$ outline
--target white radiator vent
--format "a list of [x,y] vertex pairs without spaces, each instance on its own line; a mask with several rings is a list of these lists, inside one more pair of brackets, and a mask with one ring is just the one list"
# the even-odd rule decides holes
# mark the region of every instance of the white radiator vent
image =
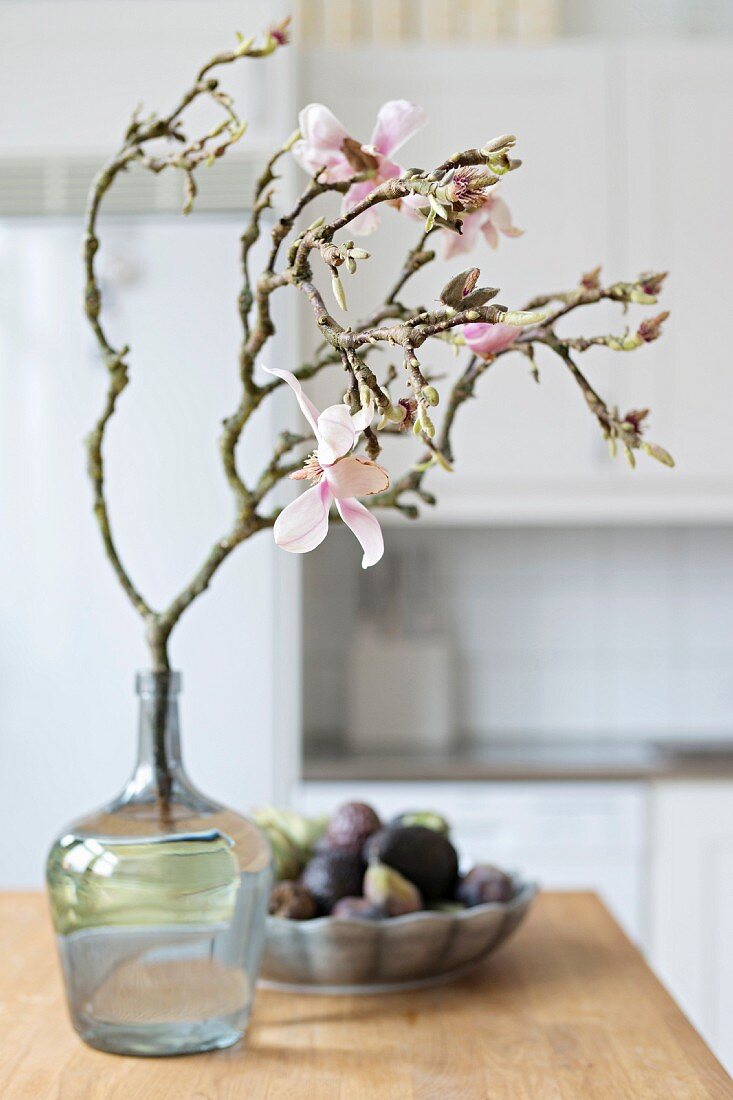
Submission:
[[[84,211],[89,187],[94,176],[103,165],[102,157],[84,155],[67,157],[0,157],[0,216],[77,215]],[[184,203],[184,173],[169,169],[156,175],[134,164],[128,171],[120,175],[105,200],[105,210],[116,213],[180,213]],[[254,185],[262,166],[254,156],[240,157],[221,158],[210,170],[202,166],[196,174],[198,189],[196,209],[239,212],[248,208]]]

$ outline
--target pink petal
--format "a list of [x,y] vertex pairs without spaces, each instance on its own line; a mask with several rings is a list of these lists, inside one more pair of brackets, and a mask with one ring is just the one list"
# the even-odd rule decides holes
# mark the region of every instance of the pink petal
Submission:
[[383,155],[389,156],[402,146],[406,141],[425,125],[427,118],[426,112],[420,106],[405,100],[387,101],[380,109],[370,143]]
[[327,407],[318,418],[316,428],[316,433],[318,440],[318,457],[322,466],[329,466],[345,455],[353,448],[357,433],[352,421],[351,415],[347,406],[343,403]]
[[389,486],[389,475],[385,469],[373,461],[357,456],[346,456],[325,469],[324,474],[336,501],[346,498],[367,496],[385,491]]
[[318,424],[319,414],[316,408],[304,392],[299,381],[293,373],[285,370],[263,367],[266,373],[273,375],[282,379],[291,388],[295,395],[302,411],[317,438],[318,438]]
[[379,156],[379,160],[377,170],[377,180],[381,182],[401,176],[404,170],[401,165],[394,162],[383,156]]
[[304,107],[299,113],[299,127],[303,140],[313,149],[317,149],[325,153],[340,153],[344,141],[349,135],[345,128],[329,109],[322,104],[312,103]]
[[499,241],[498,233],[495,227],[491,221],[487,220],[482,226],[481,230],[487,242],[492,249],[496,249],[498,245]]
[[462,326],[461,331],[466,343],[473,352],[483,358],[488,358],[511,345],[521,333],[521,328],[503,324],[476,323]]
[[384,552],[384,545],[382,532],[378,521],[375,516],[356,499],[345,499],[336,502],[336,506],[344,522],[353,532],[363,548],[362,568],[367,568],[377,563],[381,558]]
[[490,211],[489,216],[495,227],[501,232],[508,236],[519,236],[523,232],[512,225],[512,221],[511,214],[507,205],[503,199],[497,196],[490,199]]
[[411,193],[400,200],[400,210],[405,213],[413,214],[417,216],[422,216],[419,211],[427,211],[429,204],[425,198],[415,193]]
[[306,553],[318,546],[326,536],[328,528],[328,515],[332,497],[328,484],[325,480],[306,491],[282,510],[276,519],[273,530],[275,541],[280,548],[293,553]]
[[326,169],[325,176],[328,181],[337,181],[347,179],[353,174],[353,170],[349,164],[342,150],[344,140],[349,134],[328,108],[320,104],[309,104],[300,113],[299,119],[302,138],[293,145],[292,153],[296,161],[310,174],[314,174],[321,169]]
[[474,248],[477,240],[480,226],[480,216],[477,212],[463,216],[462,221],[462,233],[460,234],[447,230],[441,230],[442,254],[446,260],[470,251]]
[[[357,235],[367,235],[375,231],[379,224],[379,214],[376,206],[367,210],[350,222],[348,228]],[[371,179],[353,185],[345,195],[342,206],[342,212],[347,212],[369,195],[377,185],[375,180]]]

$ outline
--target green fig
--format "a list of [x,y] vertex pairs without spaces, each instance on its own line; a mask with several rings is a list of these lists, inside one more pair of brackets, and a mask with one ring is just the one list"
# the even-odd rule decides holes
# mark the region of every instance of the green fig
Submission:
[[268,839],[273,855],[275,877],[277,881],[294,879],[300,874],[303,864],[299,852],[284,834],[272,824],[266,825],[260,825]]
[[420,826],[431,829],[436,832],[445,836],[450,835],[450,825],[446,818],[437,812],[425,810],[421,811],[409,811],[399,814],[391,823],[392,825],[409,826]]
[[[291,860],[296,859],[299,865],[295,871],[296,876],[312,855],[317,842],[324,834],[328,821],[327,817],[310,819],[294,811],[267,806],[256,810],[253,815],[256,822],[265,832],[273,848],[280,852],[286,845],[290,858],[287,865],[291,866]],[[287,874],[279,877],[295,877]]]
[[383,908],[389,916],[393,917],[421,910],[423,906],[422,896],[417,888],[395,870],[378,862],[374,862],[368,867],[364,877],[364,895],[373,905]]

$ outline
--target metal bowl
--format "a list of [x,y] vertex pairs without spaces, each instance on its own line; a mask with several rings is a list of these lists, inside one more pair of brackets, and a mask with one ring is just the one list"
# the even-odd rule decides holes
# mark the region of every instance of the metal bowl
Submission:
[[266,987],[302,992],[347,994],[388,992],[423,987],[450,980],[486,957],[513,932],[523,919],[537,891],[537,885],[514,878],[514,895],[508,903],[489,903],[455,912],[424,911],[377,921],[360,918],[324,917],[303,921],[268,916],[261,979]]

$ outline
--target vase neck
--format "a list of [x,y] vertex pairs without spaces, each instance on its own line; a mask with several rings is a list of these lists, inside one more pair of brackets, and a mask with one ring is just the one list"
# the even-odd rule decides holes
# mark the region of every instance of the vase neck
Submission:
[[137,795],[152,794],[164,800],[169,799],[174,787],[186,782],[181,755],[178,701],[180,687],[180,674],[172,671],[162,672],[147,671],[138,673],[136,680],[136,689],[139,699],[138,754],[131,785]]

